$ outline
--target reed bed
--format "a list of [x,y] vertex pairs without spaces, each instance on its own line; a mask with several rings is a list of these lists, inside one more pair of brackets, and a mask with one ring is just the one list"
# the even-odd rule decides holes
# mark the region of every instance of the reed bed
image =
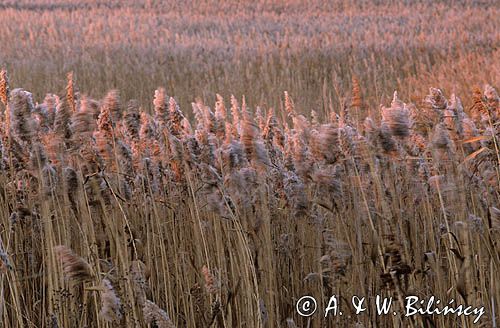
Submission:
[[467,94],[474,85],[486,82],[499,86],[500,37],[499,6],[495,0],[465,1],[392,1],[388,0],[368,1],[324,0],[300,1],[246,1],[224,0],[183,1],[125,0],[121,1],[83,0],[9,0],[0,2],[0,44],[0,66],[10,70],[12,82],[29,90],[39,99],[49,92],[61,92],[66,72],[74,70],[79,86],[90,96],[101,99],[107,90],[119,89],[127,99],[138,99],[148,110],[152,110],[150,96],[159,85],[164,86],[188,112],[195,96],[210,104],[218,93],[228,99],[233,93],[239,100],[244,95],[250,104],[279,108],[284,89],[295,95],[297,108],[308,114],[314,109],[323,116],[329,112],[329,103],[339,108],[352,87],[351,76],[357,76],[363,83],[363,95],[366,103],[375,109],[381,103],[389,103],[395,88],[406,101],[418,102],[426,96],[428,86],[436,85],[448,93]]
[[314,295],[323,309],[332,295],[340,295],[343,306],[353,294],[373,299],[377,294],[401,299],[409,294],[486,307],[479,326],[492,327],[499,320],[500,280],[499,236],[500,232],[500,110],[498,93],[489,84],[463,95],[471,105],[464,108],[460,96],[434,88],[416,105],[394,93],[392,101],[377,109],[367,105],[363,97],[364,81],[353,79],[354,89],[343,97],[347,100],[339,107],[332,104],[327,115],[305,114],[295,100],[301,96],[286,92],[281,95],[282,110],[253,106],[243,98],[216,96],[212,108],[200,100],[191,104],[192,121],[165,88],[155,90],[150,112],[139,101],[122,99],[119,90],[111,90],[100,100],[82,94],[73,74],[68,74],[65,92],[47,95],[38,101],[28,90],[13,87],[5,70],[0,75],[1,122],[0,229],[0,317],[4,327],[368,327],[473,327],[472,316],[377,316],[371,307],[363,316],[346,311],[344,316],[301,318],[295,310],[295,303],[301,295]]
[[[497,327],[499,322],[500,282],[500,108],[497,89],[500,84],[500,8],[493,0],[346,1],[342,0],[282,1],[29,0],[1,1],[0,7],[0,96],[0,327],[359,327]],[[476,325],[474,316],[440,315],[404,316],[403,298],[412,295],[484,308],[485,312]],[[354,294],[373,302],[378,295],[393,298],[396,315],[378,315],[373,305],[357,316],[350,302]],[[318,300],[318,311],[313,317],[299,317],[295,303],[306,294]],[[343,316],[323,316],[331,296],[337,295]]]

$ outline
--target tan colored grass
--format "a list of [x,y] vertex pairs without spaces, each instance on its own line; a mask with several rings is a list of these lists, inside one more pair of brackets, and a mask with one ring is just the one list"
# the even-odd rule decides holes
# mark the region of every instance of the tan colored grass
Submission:
[[[331,123],[305,117],[286,94],[286,115],[277,115],[270,108],[266,114],[233,97],[230,115],[221,96],[215,99],[215,111],[200,101],[192,105],[196,113],[192,128],[173,98],[160,100],[162,89],[156,93],[157,112],[154,117],[141,110],[137,101],[130,101],[125,112],[116,90],[100,101],[82,96],[73,112],[54,97],[46,97],[42,103],[34,103],[30,93],[21,89],[12,90],[12,137],[2,156],[0,178],[5,182],[5,199],[0,217],[9,232],[2,232],[2,240],[10,240],[2,254],[1,287],[15,308],[5,309],[2,316],[12,326],[22,326],[27,316],[39,325],[47,319],[60,325],[93,327],[108,321],[130,327],[135,325],[180,326],[220,325],[224,327],[297,325],[306,323],[291,306],[300,295],[312,293],[325,303],[333,293],[394,296],[400,309],[405,296],[418,292],[422,296],[450,297],[492,310],[491,299],[499,296],[493,284],[498,270],[486,275],[476,267],[497,265],[491,258],[498,232],[498,117],[488,108],[488,120],[467,115],[455,94],[448,99],[441,89],[431,88],[422,105],[406,103],[395,94],[390,107],[382,107],[381,117],[368,117],[362,125],[353,117],[333,111]],[[424,325],[427,319],[396,316],[375,319],[369,316],[357,317],[357,324],[387,327],[404,324]],[[432,317],[436,327],[470,324],[470,317]],[[311,321],[313,327],[351,324],[349,317],[317,318]],[[490,109],[497,105],[496,91],[487,85],[482,93]],[[62,244],[71,245],[86,255],[84,259]],[[35,316],[34,304],[43,303],[40,316]],[[435,113],[432,117],[417,115],[420,111]],[[100,283],[99,287],[83,286],[89,282]],[[52,119],[48,108],[56,108]],[[31,151],[23,157],[23,147]],[[485,325],[494,319],[485,317]]]
[[[7,327],[330,327],[472,327],[472,316],[403,317],[401,301],[406,295],[435,296],[443,301],[486,307],[480,324],[488,328],[498,322],[500,260],[498,253],[500,190],[498,35],[498,9],[492,1],[431,3],[427,0],[401,4],[335,1],[241,2],[176,2],[132,1],[20,0],[0,3],[0,38],[7,46],[0,48],[0,66],[10,69],[0,74],[1,125],[0,134],[0,322]],[[371,308],[366,315],[355,315],[346,307],[352,294],[372,300],[376,295],[393,297],[398,315],[376,316]],[[314,295],[320,308],[315,316],[303,319],[295,312],[295,303],[302,295]],[[344,316],[324,318],[322,311],[332,294],[343,296]]]

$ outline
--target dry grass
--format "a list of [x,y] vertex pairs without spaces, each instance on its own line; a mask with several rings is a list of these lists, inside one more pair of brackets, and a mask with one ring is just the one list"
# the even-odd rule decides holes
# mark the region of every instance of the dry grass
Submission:
[[218,92],[227,99],[233,94],[240,99],[243,94],[250,104],[278,108],[281,95],[285,89],[296,96],[297,107],[308,113],[312,108],[322,115],[329,112],[330,101],[337,107],[351,88],[351,76],[357,76],[362,85],[365,101],[373,107],[389,101],[394,89],[399,90],[401,96],[416,102],[424,97],[429,85],[437,85],[448,93],[467,94],[472,86],[484,83],[499,84],[500,11],[495,1],[449,1],[436,3],[432,1],[413,1],[405,3],[358,1],[289,1],[285,4],[277,1],[168,1],[93,1],[89,0],[33,1],[6,1],[0,8],[1,28],[0,39],[6,46],[0,47],[0,66],[10,70],[13,85],[22,85],[40,99],[48,92],[60,91],[67,72],[74,71],[79,87],[92,97],[101,98],[106,90],[119,89],[126,99],[136,99],[149,108],[150,96],[158,86],[165,86],[183,108],[188,108],[196,96],[210,103]]
[[[283,99],[286,115],[275,116],[273,110],[250,109],[245,101],[232,98],[230,110],[219,95],[213,111],[202,102],[192,103],[195,120],[190,124],[175,101],[159,88],[155,93],[153,116],[147,113],[134,101],[123,104],[116,89],[98,101],[72,93],[75,86],[70,73],[65,95],[49,95],[38,105],[30,93],[22,89],[11,90],[3,71],[4,123],[2,127],[2,213],[2,271],[0,284],[4,300],[1,311],[2,320],[10,327],[136,326],[219,326],[223,327],[303,325],[307,322],[296,315],[293,304],[303,293],[316,295],[323,309],[330,295],[361,295],[371,298],[378,294],[400,298],[409,295],[432,296],[487,308],[482,324],[493,323],[492,310],[498,297],[499,171],[499,99],[494,87],[472,93],[474,106],[465,111],[458,96],[445,97],[440,89],[431,88],[422,108],[402,102],[395,93],[390,107],[381,107],[381,121],[370,116],[362,122],[353,121],[352,113],[365,103],[356,95],[354,105],[329,114],[330,120],[322,122],[299,114],[288,92]],[[371,312],[366,315],[311,320],[312,327],[346,325],[357,322],[362,326],[469,326],[474,318],[442,316],[404,318],[400,316],[377,317]]]
[[[356,316],[348,305],[351,296],[393,296],[395,300],[411,295],[486,307],[480,325],[487,328],[499,323],[500,282],[500,109],[498,93],[498,8],[491,2],[447,1],[446,5],[425,1],[409,4],[325,2],[279,4],[258,2],[243,5],[226,0],[218,7],[211,2],[160,5],[153,1],[24,1],[0,4],[1,36],[0,63],[9,70],[0,72],[0,322],[6,327],[369,327],[472,327],[473,316],[417,316],[405,318],[399,302],[394,305],[400,315],[376,316],[371,306],[367,314]],[[302,295],[314,295],[323,309],[332,294],[340,295],[345,316],[300,318],[294,304]]]

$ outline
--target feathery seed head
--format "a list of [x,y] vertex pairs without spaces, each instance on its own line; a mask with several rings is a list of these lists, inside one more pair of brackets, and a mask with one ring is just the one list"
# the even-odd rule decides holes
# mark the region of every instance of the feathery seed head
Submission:
[[76,102],[75,93],[74,76],[73,72],[69,72],[67,76],[66,97],[66,99],[68,103],[72,113],[76,112]]
[[130,139],[134,141],[139,141],[139,133],[141,125],[141,117],[139,109],[139,104],[137,100],[130,100],[127,105],[127,109],[124,116],[124,124],[123,126],[125,131],[124,132],[126,136]]
[[295,110],[294,103],[291,97],[289,96],[288,91],[286,91],[284,92],[285,110],[288,116],[292,116],[295,114]]
[[155,90],[153,104],[154,105],[155,119],[159,121],[162,124],[167,124],[168,117],[168,113],[169,105],[168,106],[167,102],[169,99],[164,88],[157,88],[159,89]]
[[441,90],[436,88],[431,87],[429,90],[429,94],[426,96],[425,101],[432,109],[438,112],[442,111],[442,110],[446,109],[447,105],[447,101],[443,94]]
[[183,127],[183,121],[185,121],[186,120],[179,106],[173,97],[170,97],[169,102],[169,118],[170,124],[169,129],[171,134],[178,137],[182,135]]
[[121,119],[122,115],[122,108],[120,102],[120,96],[118,90],[110,90],[107,94],[103,100],[101,106],[101,111],[100,109],[101,114],[106,111],[110,117],[111,123],[113,126]]
[[176,328],[167,313],[154,303],[148,300],[144,301],[143,314],[145,320],[147,324],[151,325],[155,324],[159,328]]
[[6,70],[1,69],[0,74],[0,101],[5,105],[3,106],[7,106],[9,98],[10,98],[9,79]]
[[382,124],[387,125],[392,135],[398,137],[407,137],[409,134],[410,120],[409,116],[409,112],[404,103],[398,99],[396,90],[390,108],[383,107],[381,108],[382,112]]
[[69,248],[66,246],[60,245],[53,248],[59,259],[62,263],[64,275],[69,279],[77,283],[93,280],[93,276],[89,264],[83,259],[77,255]]
[[358,108],[362,108],[363,104],[361,93],[361,90],[360,86],[359,81],[354,75],[352,78],[352,89],[351,106],[354,107]]
[[20,140],[24,142],[29,146],[31,146],[31,142],[33,135],[33,121],[31,115],[34,110],[34,106],[32,96],[32,94],[22,89],[14,89],[11,94],[11,102],[12,106],[11,110],[12,114],[11,121],[12,119],[12,131],[15,135]]
[[108,279],[103,279],[101,285],[101,301],[102,305],[101,309],[99,313],[104,320],[108,322],[119,321],[122,317],[121,308],[121,304],[120,300],[116,294],[111,283]]

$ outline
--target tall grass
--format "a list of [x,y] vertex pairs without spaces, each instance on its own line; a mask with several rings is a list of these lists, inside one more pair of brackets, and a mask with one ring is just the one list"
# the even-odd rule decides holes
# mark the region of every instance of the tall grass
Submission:
[[66,72],[74,70],[80,88],[94,98],[101,98],[107,90],[119,89],[124,97],[138,99],[148,110],[152,109],[150,97],[158,85],[162,85],[172,94],[183,108],[189,109],[194,96],[211,103],[217,92],[229,100],[231,93],[240,98],[244,95],[250,104],[279,108],[281,95],[284,89],[295,95],[298,108],[306,113],[315,110],[322,117],[328,114],[330,102],[338,108],[351,88],[351,75],[362,81],[364,101],[372,107],[388,102],[394,89],[398,89],[401,96],[414,102],[422,100],[429,85],[437,85],[448,93],[467,94],[472,86],[486,82],[499,86],[499,9],[495,1],[339,1],[219,1],[96,1],[92,0],[26,1],[2,1],[0,5],[0,43],[0,66],[10,70],[12,82],[30,90],[39,99],[49,92],[60,92]]
[[[213,109],[200,100],[192,104],[193,120],[186,119],[185,110],[162,88],[155,90],[151,115],[136,100],[125,101],[115,89],[99,101],[75,92],[79,87],[70,73],[65,91],[59,95],[49,94],[39,103],[28,90],[12,88],[5,71],[1,72],[0,95],[3,107],[0,210],[0,265],[1,321],[5,327],[120,327],[335,327],[340,326],[377,327],[472,327],[473,317],[435,316],[376,316],[373,308],[359,317],[347,309],[351,294],[373,299],[377,294],[399,299],[409,295],[454,299],[459,303],[486,307],[480,324],[491,327],[498,319],[500,257],[498,250],[500,223],[499,96],[491,85],[462,95],[472,105],[464,109],[461,98],[432,87],[419,105],[411,104],[395,92],[391,103],[377,110],[365,103],[363,81],[356,82],[352,97],[345,93],[343,107],[331,106],[323,119],[314,112],[306,116],[298,105],[301,95],[286,92],[281,98],[283,110],[252,106],[245,98],[226,101],[218,94]],[[332,294],[340,295],[345,316],[300,318],[294,304],[301,295],[314,295],[323,309]]]
[[[497,327],[499,322],[500,146],[499,67],[500,11],[495,1],[323,1],[179,1],[21,0],[0,2],[0,66],[8,69],[0,71],[0,327],[473,327],[474,316],[405,316],[400,299],[412,295],[486,308],[478,327]],[[394,297],[397,315],[377,316],[374,307],[357,316],[349,302],[353,294],[373,301],[376,295]],[[294,305],[303,294],[316,296],[320,310],[313,317],[301,318]],[[330,295],[338,295],[344,316],[323,317]]]

